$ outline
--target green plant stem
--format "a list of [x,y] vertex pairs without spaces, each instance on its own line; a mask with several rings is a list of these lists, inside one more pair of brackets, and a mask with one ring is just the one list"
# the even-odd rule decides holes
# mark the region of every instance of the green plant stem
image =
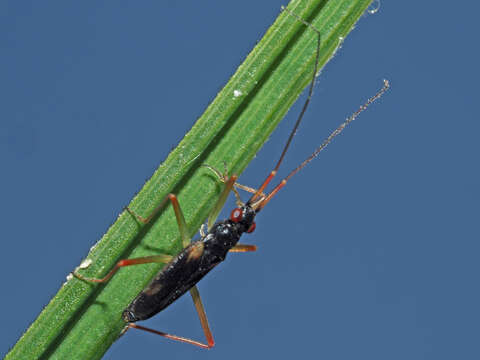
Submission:
[[[311,79],[316,51],[316,33],[285,12],[281,12],[274,23],[205,112],[135,197],[129,206],[137,213],[147,217],[169,192],[177,193],[192,236],[207,216],[219,194],[221,187],[209,170],[199,165],[205,163],[223,170],[223,162],[227,162],[230,173],[240,174],[263,144]],[[99,359],[117,338],[124,326],[121,316],[122,311],[164,264],[150,264],[131,268],[127,271],[119,271],[107,285],[93,285],[74,278],[67,281],[9,353],[5,359]],[[88,277],[103,277],[119,259],[151,255],[161,252],[174,255],[181,249],[178,229],[171,207],[167,206],[151,224],[141,227],[125,210],[88,255],[92,265],[80,272]],[[298,0],[291,3],[288,8],[321,31],[320,69],[325,65],[372,0]]]

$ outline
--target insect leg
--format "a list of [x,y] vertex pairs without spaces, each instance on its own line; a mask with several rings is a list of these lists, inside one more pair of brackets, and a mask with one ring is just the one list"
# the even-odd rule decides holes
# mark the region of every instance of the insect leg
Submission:
[[151,220],[165,204],[166,200],[170,200],[172,204],[177,221],[182,241],[183,246],[185,247],[189,244],[191,239],[188,234],[188,230],[184,216],[182,212],[176,195],[172,194],[167,195],[163,201],[159,204],[147,218],[144,218],[131,210],[130,208],[126,207],[126,209],[129,213],[137,218],[141,223],[148,224]]
[[[228,179],[228,174],[225,170],[225,173],[223,174],[215,168],[207,164],[202,165],[210,170],[218,177],[221,182],[225,183]],[[251,193],[254,194],[258,191],[257,189],[252,187],[235,182],[234,187],[238,188]],[[260,194],[265,196],[265,194]]]
[[[254,194],[258,192],[258,190],[249,186],[244,185],[237,182],[235,182],[233,187],[232,190],[233,191],[236,198],[236,202],[239,207],[243,206],[244,204],[237,190],[237,188],[251,193]],[[221,182],[225,183],[228,179],[228,173],[226,169],[223,175],[220,171],[213,167],[207,164],[202,165],[210,170],[218,177]],[[262,199],[267,196],[265,195],[267,194],[262,193],[261,194]]]
[[173,206],[174,211],[177,221],[182,241],[183,246],[185,247],[189,244],[191,239],[188,233],[188,230],[186,222],[184,216],[177,198],[174,194],[169,194],[168,197],[171,201]]
[[240,244],[238,244],[229,250],[229,252],[252,252],[257,250],[257,249],[256,245]]
[[[101,283],[102,282],[107,282],[121,267],[135,265],[150,263],[168,263],[172,258],[172,256],[164,254],[159,255],[121,260],[114,267],[106,276],[100,279],[85,277],[74,270],[73,275],[78,278],[85,281]],[[127,211],[133,215],[142,222],[148,223],[159,209],[162,207],[167,199],[171,201],[178,224],[183,246],[185,247],[189,244],[190,240],[185,219],[180,207],[177,197],[173,194],[169,194],[155,210],[146,218],[142,218],[141,216],[136,214],[127,207]]]
[[199,317],[201,325],[203,329],[208,345],[205,347],[209,348],[213,347],[215,344],[212,333],[209,326],[208,320],[206,314],[197,286],[196,285],[190,289],[190,293]]
[[104,277],[99,279],[86,277],[80,274],[75,270],[72,274],[76,277],[82,280],[90,282],[101,283],[106,282],[122,267],[142,264],[153,263],[168,263],[172,259],[172,255],[162,254],[160,255],[150,256],[131,259],[120,260],[110,272]]
[[206,344],[195,340],[170,334],[164,332],[149,328],[133,323],[128,323],[126,330],[133,328],[149,332],[158,335],[162,336],[169,339],[194,345],[203,348],[208,349],[212,348],[215,344],[212,333],[209,326],[207,317],[201,300],[200,295],[196,286],[194,286],[190,291],[192,298],[200,319],[201,325],[203,329],[207,342]]
[[169,195],[162,200],[162,201],[151,213],[149,216],[145,218],[140,215],[136,213],[128,207],[125,208],[130,214],[136,218],[136,219],[144,224],[148,224],[157,213],[164,207],[165,203],[169,198]]
[[133,323],[129,323],[127,328],[124,332],[130,328],[133,328],[149,332],[158,335],[162,336],[169,339],[186,343],[208,349],[213,347],[206,344],[190,339],[170,334],[153,329],[149,328]]
[[225,180],[225,187],[222,192],[215,206],[212,210],[208,218],[207,222],[207,226],[208,230],[210,230],[214,224],[217,218],[227,199],[229,194],[233,187],[238,177],[236,175],[232,175]]

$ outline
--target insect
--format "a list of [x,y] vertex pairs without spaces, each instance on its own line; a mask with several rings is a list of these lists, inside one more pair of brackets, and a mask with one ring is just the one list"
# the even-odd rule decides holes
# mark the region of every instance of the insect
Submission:
[[[216,204],[207,219],[207,231],[200,229],[201,236],[199,240],[192,242],[189,236],[185,219],[176,196],[170,193],[146,219],[127,208],[128,212],[142,223],[147,224],[168,201],[172,203],[184,249],[175,256],[163,254],[145,257],[121,260],[115,266],[106,276],[100,279],[84,277],[75,270],[74,276],[85,281],[99,283],[107,282],[121,267],[157,262],[166,264],[150,283],[131,303],[122,313],[122,317],[126,324],[125,331],[131,328],[143,330],[174,340],[195,345],[204,348],[212,348],[215,343],[196,284],[215,267],[224,260],[229,252],[250,252],[256,250],[256,246],[238,243],[243,233],[252,233],[255,229],[255,219],[258,214],[290,179],[317,156],[335,137],[365,109],[389,88],[389,83],[385,79],[383,87],[344,122],[329,135],[313,153],[294,169],[269,192],[265,192],[268,185],[276,175],[279,168],[301,122],[312,96],[318,67],[321,38],[319,30],[290,11],[285,9],[291,15],[317,33],[317,43],[315,63],[307,98],[276,164],[258,189],[238,184],[236,175],[229,176],[227,170],[223,173],[210,166],[204,165],[209,169],[224,183],[224,187]],[[166,333],[139,325],[135,322],[150,318],[170,305],[188,291],[191,295],[195,306],[206,338],[206,343]],[[233,191],[236,197],[237,207],[233,209],[228,219],[215,222],[229,195]],[[250,199],[243,203],[236,188],[252,193]]]

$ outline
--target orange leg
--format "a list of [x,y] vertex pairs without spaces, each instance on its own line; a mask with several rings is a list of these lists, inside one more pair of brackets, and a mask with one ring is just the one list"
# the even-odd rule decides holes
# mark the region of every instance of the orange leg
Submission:
[[237,253],[242,252],[252,252],[257,250],[257,249],[256,245],[238,244],[229,250],[229,252],[233,252]]
[[203,348],[208,349],[212,348],[215,344],[212,333],[209,326],[208,321],[200,296],[198,289],[195,285],[190,291],[192,298],[200,320],[200,322],[207,340],[207,343],[203,343],[195,340],[170,334],[164,332],[149,328],[133,323],[129,323],[125,331],[131,328],[133,328],[145,331],[162,336],[169,339],[190,344]]
[[[178,224],[183,246],[185,247],[189,244],[190,240],[185,219],[181,210],[177,197],[173,194],[169,194],[153,211],[146,219],[137,214],[127,207],[126,209],[129,213],[137,218],[142,223],[146,224],[152,220],[152,219],[165,204],[167,200],[171,201]],[[107,282],[121,267],[136,265],[150,263],[168,263],[172,258],[172,256],[165,254],[129,259],[120,260],[115,266],[107,275],[100,279],[87,277],[80,274],[75,270],[72,274],[78,278],[85,281],[99,283]]]
[[214,207],[208,217],[207,222],[207,229],[210,230],[214,224],[227,199],[230,192],[234,186],[235,182],[237,179],[237,175],[232,175],[225,180],[225,187],[222,192]]
[[171,201],[178,224],[183,246],[186,247],[190,242],[190,238],[188,232],[187,225],[184,216],[177,198],[175,194],[170,193],[166,197],[152,212],[146,219],[132,211],[130,208],[126,207],[126,209],[131,215],[135,217],[141,222],[147,225],[152,219],[164,206],[166,201],[169,200]]
[[[236,198],[236,202],[238,206],[243,206],[244,204],[241,199],[240,195],[236,189],[237,188],[244,190],[253,194],[255,194],[259,191],[257,189],[235,182],[233,187],[232,190],[233,191]],[[225,168],[224,174],[223,174],[212,166],[205,164],[202,165],[207,168],[213,172],[219,179],[221,182],[226,183],[228,180],[228,172],[226,168],[226,164],[224,164]],[[267,195],[263,193],[262,193],[260,195],[262,199]]]
[[101,283],[106,282],[122,267],[134,265],[144,264],[151,263],[168,263],[172,258],[172,256],[164,254],[159,255],[130,259],[120,260],[115,266],[107,275],[100,279],[94,278],[85,277],[77,272],[76,270],[72,273],[74,276],[82,280],[90,282]]
[[170,193],[169,195],[165,197],[159,205],[153,210],[149,216],[145,218],[139,215],[133,211],[128,207],[125,208],[130,214],[136,218],[136,219],[144,224],[148,224],[152,219],[164,206],[166,202],[169,198]]

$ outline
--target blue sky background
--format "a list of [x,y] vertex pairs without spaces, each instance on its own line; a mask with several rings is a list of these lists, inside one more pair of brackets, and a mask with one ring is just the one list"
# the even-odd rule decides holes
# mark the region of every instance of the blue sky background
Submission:
[[[317,81],[314,100],[283,169],[286,173],[311,152],[330,131],[380,87],[382,78],[390,79],[393,89],[373,106],[300,175],[296,177],[258,218],[256,233],[248,240],[260,246],[256,254],[233,256],[199,285],[218,346],[206,351],[133,330],[113,345],[104,359],[158,358],[233,359],[260,358],[285,359],[307,356],[322,359],[478,359],[480,330],[479,246],[479,158],[478,85],[479,81],[478,16],[480,5],[470,2],[455,6],[445,2],[383,1],[379,13],[363,17]],[[157,1],[128,2],[4,1],[0,3],[0,128],[2,258],[0,266],[2,277],[0,354],[5,354],[40,312],[74,268],[208,105],[279,13],[286,1],[244,1],[239,2]],[[192,338],[204,338],[190,299],[186,297],[149,322],[149,326]],[[242,176],[242,183],[257,185],[271,168],[298,112],[297,104]],[[128,174],[119,159],[130,159]]]

